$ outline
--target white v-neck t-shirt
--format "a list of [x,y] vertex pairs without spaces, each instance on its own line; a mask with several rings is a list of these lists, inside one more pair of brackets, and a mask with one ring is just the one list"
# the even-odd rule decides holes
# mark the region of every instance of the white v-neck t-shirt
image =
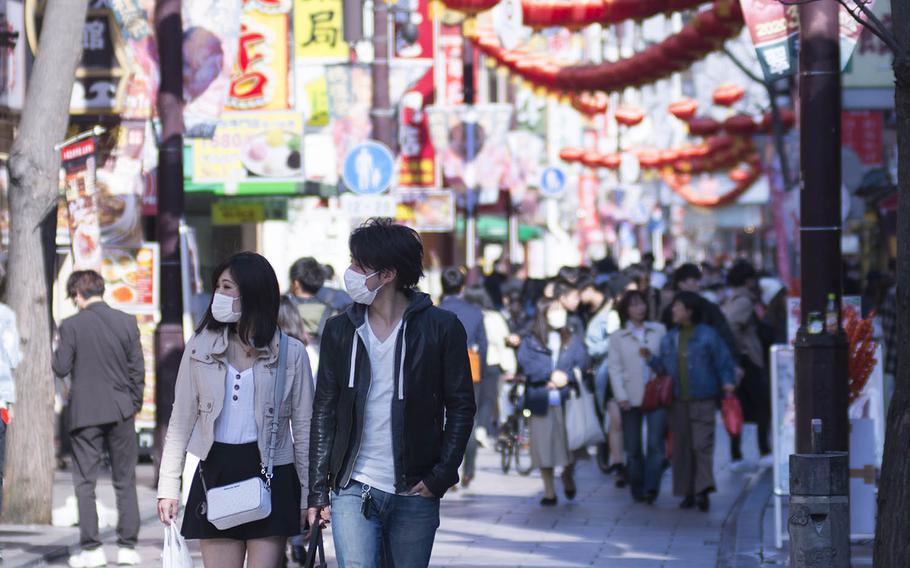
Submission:
[[366,325],[371,373],[371,383],[368,394],[364,416],[364,424],[360,448],[352,473],[352,479],[387,493],[395,494],[395,477],[391,422],[392,408],[395,386],[395,348],[401,320],[383,343],[374,334],[367,316]]
[[241,372],[236,370],[233,366],[228,364],[225,382],[225,396],[222,410],[215,422],[214,429],[214,441],[227,444],[243,444],[258,441],[258,431],[255,419],[255,405],[254,396],[255,392],[253,368]]

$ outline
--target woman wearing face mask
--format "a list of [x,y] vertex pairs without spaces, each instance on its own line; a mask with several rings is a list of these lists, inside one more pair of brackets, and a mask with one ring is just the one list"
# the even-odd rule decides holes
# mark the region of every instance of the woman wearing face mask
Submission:
[[544,299],[538,303],[536,320],[532,332],[523,339],[517,354],[518,362],[525,375],[527,384],[525,405],[532,413],[529,424],[532,461],[540,470],[544,485],[544,496],[540,504],[544,506],[555,506],[558,501],[554,484],[555,468],[563,467],[561,477],[567,499],[572,500],[576,494],[574,475],[574,459],[568,447],[565,417],[565,402],[573,385],[577,385],[577,378],[587,366],[587,356],[582,336],[571,330],[568,320],[568,313],[558,300]]
[[[166,525],[176,521],[182,473],[187,451],[201,458],[190,489],[181,532],[186,539],[200,539],[204,565],[214,567],[267,567],[278,566],[284,556],[286,538],[299,534],[306,518],[309,431],[313,400],[313,382],[305,348],[297,339],[287,338],[284,386],[280,404],[275,408],[275,386],[278,379],[281,336],[278,326],[280,288],[274,271],[266,259],[255,253],[238,253],[215,269],[213,276],[214,295],[206,315],[186,347],[177,378],[174,404],[163,451],[158,492],[159,519]],[[270,446],[273,450],[273,477],[268,481],[271,494],[271,514],[265,518],[221,531],[207,520],[206,491],[259,476],[263,478]],[[276,412],[278,431],[271,435],[270,425]]]

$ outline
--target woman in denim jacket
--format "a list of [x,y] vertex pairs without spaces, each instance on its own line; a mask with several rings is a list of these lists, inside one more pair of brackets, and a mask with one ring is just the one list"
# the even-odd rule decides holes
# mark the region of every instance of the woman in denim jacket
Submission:
[[571,388],[577,388],[577,378],[588,363],[583,339],[580,334],[572,331],[568,321],[568,314],[558,300],[544,299],[539,302],[532,332],[523,339],[517,353],[518,362],[526,378],[525,406],[532,414],[529,422],[532,463],[541,470],[545,494],[540,505],[552,506],[557,504],[554,482],[554,471],[556,467],[563,467],[561,476],[567,499],[572,500],[576,494],[574,478],[574,457],[568,446],[565,416],[565,404]]
[[674,495],[685,497],[679,507],[686,509],[696,506],[703,512],[709,509],[709,494],[715,491],[713,468],[715,417],[718,399],[723,392],[733,392],[735,388],[735,366],[730,350],[718,334],[709,326],[701,324],[700,298],[693,292],[680,292],[674,299],[672,306],[673,321],[677,326],[662,339],[659,357],[652,358],[652,366],[672,376],[674,400],[670,414],[670,429],[673,434],[672,470]]

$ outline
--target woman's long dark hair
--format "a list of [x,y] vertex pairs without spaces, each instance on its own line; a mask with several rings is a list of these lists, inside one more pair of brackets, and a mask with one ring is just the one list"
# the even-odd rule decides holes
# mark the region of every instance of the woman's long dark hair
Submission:
[[[547,347],[550,329],[547,319],[547,312],[551,306],[558,303],[558,299],[543,297],[538,301],[531,331],[534,336],[539,340],[543,347]],[[561,332],[562,345],[565,346],[572,337],[572,331],[568,324]]]
[[234,255],[214,269],[212,276],[212,290],[217,289],[218,280],[226,270],[230,270],[232,277],[240,292],[242,314],[239,322],[227,324],[218,321],[213,317],[210,304],[205,316],[197,329],[197,333],[205,330],[220,331],[227,327],[231,332],[235,332],[243,342],[258,348],[267,346],[273,338],[278,328],[278,316],[280,301],[280,293],[278,279],[272,266],[263,256],[250,252],[242,252]]
[[[617,309],[621,324],[623,327],[630,320],[629,313],[629,309],[633,299],[638,298],[644,303],[647,309],[647,299],[642,291],[633,289],[625,292],[618,304]],[[647,321],[647,313],[645,318]]]

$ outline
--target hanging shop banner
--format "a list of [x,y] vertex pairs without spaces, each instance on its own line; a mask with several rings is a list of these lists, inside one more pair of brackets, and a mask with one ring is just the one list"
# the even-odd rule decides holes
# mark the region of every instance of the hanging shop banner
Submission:
[[254,181],[303,182],[302,154],[303,120],[302,114],[289,111],[239,112],[227,113],[221,118],[217,132],[212,140],[195,140],[193,144],[192,170],[194,183],[232,183],[244,181]]
[[289,104],[289,63],[288,16],[284,14],[266,14],[256,11],[245,11],[241,17],[238,53],[232,75],[227,107],[237,110],[286,110]]
[[372,127],[370,116],[372,93],[372,84],[369,66],[357,64],[326,65],[325,72],[327,87],[331,136],[337,158],[336,166],[337,174],[341,176],[343,167],[343,157],[348,155],[353,148],[369,139]]
[[[410,60],[421,59],[431,60],[434,56],[433,33],[433,25],[432,20],[429,16],[429,0],[412,0],[411,5],[417,8],[407,13],[408,22],[395,22],[395,53],[397,58]],[[416,39],[408,36],[408,32],[416,29],[417,33]]]
[[132,119],[150,119],[153,115],[153,109],[157,95],[159,77],[158,56],[149,10],[141,4],[139,0],[110,0],[110,6],[120,30],[128,62],[129,78],[126,85],[120,113],[123,118]]
[[[13,111],[21,111],[24,101],[26,85],[26,44],[20,38],[12,49],[4,49],[0,55],[0,107]],[[9,35],[21,38],[25,38],[24,17],[24,8],[21,2],[8,0],[0,3],[0,9],[2,13],[0,17],[0,25]]]
[[[154,426],[156,418],[156,362],[155,352],[157,323],[155,314],[143,314],[136,315],[145,367],[145,378],[142,407],[140,411],[135,417],[135,424]],[[154,438],[144,429],[139,431],[139,443],[142,448],[154,446]]]
[[[842,75],[843,88],[894,88],[894,72],[892,66],[894,54],[884,41],[867,29],[863,29],[858,44],[848,65]],[[880,1],[872,8],[872,12],[882,21],[886,28],[890,30],[892,25],[891,2]]]
[[442,101],[436,101],[436,105],[445,106],[460,105],[464,103],[463,79],[464,75],[463,52],[463,39],[460,26],[443,25],[440,32],[439,45],[443,64],[442,77],[443,91],[441,95]]
[[399,185],[407,187],[435,187],[435,152],[430,139],[429,122],[424,106],[427,96],[432,96],[432,87],[433,71],[431,69],[425,72],[424,78],[419,81],[416,86],[402,97],[401,109],[399,113],[400,122],[399,131],[400,142],[399,163]]
[[94,139],[90,138],[67,146],[62,149],[62,165],[64,172],[64,181],[68,215],[68,223],[74,258],[74,270],[100,270],[102,263],[101,238],[98,198],[96,184],[96,161],[95,157],[96,145]]
[[347,60],[349,56],[349,48],[343,37],[343,13],[342,0],[294,0],[293,20],[295,48],[294,53],[296,62],[322,62]]
[[868,111],[843,111],[841,124],[842,140],[843,145],[852,149],[858,156],[863,166],[870,167],[881,166],[883,162],[884,148],[883,137],[884,119],[881,111],[870,110]]
[[103,251],[100,272],[105,282],[105,301],[113,307],[133,314],[142,313],[155,313],[158,307],[159,295],[159,249],[157,243],[145,243],[138,247],[121,248],[105,247]]
[[328,87],[325,75],[308,81],[305,85],[305,96],[308,109],[306,127],[324,127],[329,125],[329,110]]
[[[117,113],[121,110],[130,75],[127,51],[114,15],[106,0],[91,0],[84,25],[81,58],[76,70],[71,97],[71,114],[106,114]],[[26,34],[32,55],[37,53],[41,26],[46,2],[39,0],[25,0],[25,18]]]
[[227,102],[232,82],[232,75],[238,51],[241,14],[241,6],[239,1],[223,2],[216,0],[192,0],[182,2],[184,71],[184,96],[186,103],[184,118],[187,138],[210,138],[214,135],[218,120]]
[[765,78],[769,82],[793,75],[796,69],[796,45],[798,38],[798,29],[788,25],[788,11],[792,8],[784,5],[777,0],[740,0],[744,17]]
[[119,246],[136,247],[143,242],[142,213],[142,197],[145,187],[145,178],[142,165],[142,156],[146,137],[145,123],[140,121],[125,121],[110,131],[107,140],[111,146],[104,161],[97,169],[96,181],[99,219],[102,242],[105,246]]
[[[840,53],[841,71],[845,68],[849,62],[855,48],[864,30],[864,26],[855,20],[848,12],[846,7],[841,6],[839,10],[839,21]],[[864,6],[870,10],[874,11],[876,0],[864,0]]]
[[406,225],[419,232],[450,232],[454,230],[456,213],[455,195],[453,191],[442,189],[415,188],[411,189],[399,189],[393,192],[398,202],[395,218],[398,223]]

